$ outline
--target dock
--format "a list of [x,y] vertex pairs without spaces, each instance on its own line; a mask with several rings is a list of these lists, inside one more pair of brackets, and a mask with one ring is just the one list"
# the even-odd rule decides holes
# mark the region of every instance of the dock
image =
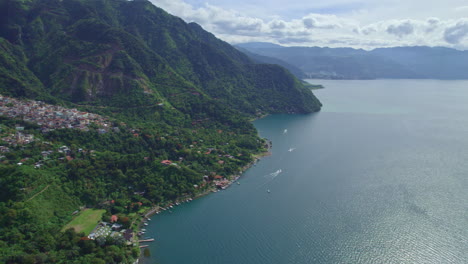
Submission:
[[155,240],[156,239],[153,238],[149,239],[139,240],[139,243],[146,242],[151,242]]

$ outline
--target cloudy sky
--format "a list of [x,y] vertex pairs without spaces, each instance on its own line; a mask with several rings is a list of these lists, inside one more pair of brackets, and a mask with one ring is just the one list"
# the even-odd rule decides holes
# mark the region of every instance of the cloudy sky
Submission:
[[172,14],[182,18],[187,22],[196,22],[220,38],[233,44],[245,42],[258,41],[271,42],[288,46],[314,46],[349,47],[370,49],[378,47],[406,46],[413,45],[442,46],[468,50],[468,1],[464,0],[291,0],[284,1],[273,0],[151,0],[155,5],[160,7]]

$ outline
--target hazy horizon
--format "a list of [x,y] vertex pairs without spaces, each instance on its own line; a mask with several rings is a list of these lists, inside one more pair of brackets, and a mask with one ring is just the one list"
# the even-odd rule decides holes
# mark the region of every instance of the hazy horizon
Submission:
[[212,1],[208,0],[150,0],[157,6],[172,14],[180,17],[187,22],[195,22],[218,37],[232,44],[251,42],[268,42],[288,46],[349,47],[354,48],[371,49],[387,47],[412,46],[446,47],[461,50],[468,50],[468,5],[465,1],[455,0],[429,2],[420,0],[405,1],[397,0],[386,0],[377,2],[369,0],[323,0],[308,2],[292,0],[285,5],[283,0],[263,1],[258,0],[233,2],[225,0]]

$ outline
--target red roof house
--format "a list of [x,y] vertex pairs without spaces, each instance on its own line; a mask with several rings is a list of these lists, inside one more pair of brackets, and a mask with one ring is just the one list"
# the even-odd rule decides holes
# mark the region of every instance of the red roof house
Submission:
[[164,160],[160,162],[162,163],[160,164],[166,165],[170,165],[173,163],[169,160]]
[[116,215],[112,215],[111,218],[111,220],[109,221],[113,222],[117,222],[118,220],[118,216]]

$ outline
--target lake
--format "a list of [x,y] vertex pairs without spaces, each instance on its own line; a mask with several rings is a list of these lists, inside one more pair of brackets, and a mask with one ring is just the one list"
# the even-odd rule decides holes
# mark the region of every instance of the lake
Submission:
[[261,136],[273,141],[272,155],[264,158],[241,177],[239,185],[235,184],[228,189],[179,206],[171,212],[153,216],[146,235],[157,239],[150,244],[151,256],[144,263],[173,264],[206,264],[369,263],[468,263],[468,81],[410,80],[337,81],[325,80],[310,80],[311,84],[323,84],[326,88],[313,91],[324,105],[321,112],[307,115],[272,115],[255,122]]

